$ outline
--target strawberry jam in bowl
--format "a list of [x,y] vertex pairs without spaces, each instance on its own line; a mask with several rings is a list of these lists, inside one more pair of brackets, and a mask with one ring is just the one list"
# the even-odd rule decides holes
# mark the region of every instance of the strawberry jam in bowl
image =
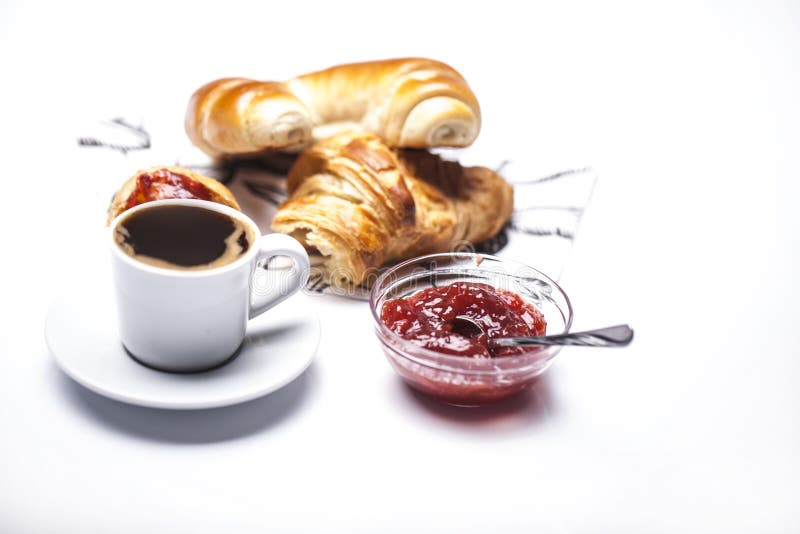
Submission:
[[370,301],[376,334],[391,365],[401,378],[414,389],[447,403],[464,406],[476,406],[501,400],[525,390],[544,372],[561,347],[556,346],[494,347],[488,340],[495,338],[535,336],[567,333],[571,325],[572,312],[568,297],[556,282],[534,268],[514,261],[477,253],[451,253],[429,255],[407,261],[387,270],[376,282],[371,290]]

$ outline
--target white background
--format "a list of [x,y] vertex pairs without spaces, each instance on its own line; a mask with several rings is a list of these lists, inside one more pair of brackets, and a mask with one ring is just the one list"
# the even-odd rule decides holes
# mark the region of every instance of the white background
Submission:
[[[208,6],[129,3],[0,3],[0,115],[2,271],[0,286],[0,533],[155,532],[727,532],[787,533],[800,531],[800,413],[797,305],[800,114],[800,3],[752,2],[526,6],[493,0],[482,2],[327,2],[217,2]],[[324,337],[316,361],[302,378],[277,393],[242,406],[189,414],[124,406],[85,391],[59,373],[41,338],[47,305],[97,266],[93,254],[105,204],[119,183],[135,170],[109,166],[108,176],[89,178],[64,155],[74,147],[77,125],[123,108],[166,110],[146,119],[180,129],[187,96],[200,84],[226,74],[279,79],[345,61],[421,54],[444,60],[463,72],[481,101],[485,124],[469,158],[503,154],[549,171],[590,163],[600,176],[562,281],[575,307],[577,329],[629,321],[638,336],[625,350],[566,349],[531,394],[495,409],[466,411],[438,405],[408,392],[396,379],[372,337],[366,305],[318,297]]]

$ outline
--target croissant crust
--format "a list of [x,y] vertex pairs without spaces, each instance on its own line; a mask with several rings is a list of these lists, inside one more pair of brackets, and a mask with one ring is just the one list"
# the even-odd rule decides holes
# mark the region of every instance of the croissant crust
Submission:
[[301,155],[289,173],[287,184],[290,198],[281,205],[272,224],[273,230],[291,235],[322,256],[322,273],[326,281],[338,287],[371,282],[368,278],[376,274],[376,268],[385,264],[424,254],[454,250],[467,243],[478,243],[495,235],[510,217],[513,204],[513,188],[499,175],[486,167],[465,167],[422,150],[396,150],[388,147],[378,136],[347,131],[317,143]]
[[285,82],[259,81],[243,78],[225,78],[208,83],[195,92],[188,105],[185,122],[186,133],[195,145],[211,156],[239,155],[271,150],[298,151],[314,142],[344,131],[356,129],[378,135],[391,146],[421,148],[440,146],[462,147],[471,144],[479,134],[481,119],[478,101],[462,76],[446,63],[424,58],[404,58],[341,65],[296,77]]

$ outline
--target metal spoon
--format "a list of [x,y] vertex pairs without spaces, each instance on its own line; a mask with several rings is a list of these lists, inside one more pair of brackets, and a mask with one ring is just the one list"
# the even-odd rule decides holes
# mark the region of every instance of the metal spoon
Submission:
[[[502,338],[492,338],[488,340],[489,347],[509,347],[547,345],[565,345],[603,347],[616,347],[628,345],[632,341],[634,332],[628,325],[616,325],[609,327],[580,332],[543,336],[516,337]],[[473,319],[463,315],[454,317],[453,326],[453,331],[469,337],[485,333],[482,326]]]

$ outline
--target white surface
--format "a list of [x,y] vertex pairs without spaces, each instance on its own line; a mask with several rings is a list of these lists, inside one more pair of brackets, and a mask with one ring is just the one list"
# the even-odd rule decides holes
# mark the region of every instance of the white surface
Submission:
[[228,406],[251,400],[279,389],[298,377],[311,363],[320,339],[319,319],[309,308],[306,297],[295,297],[249,322],[244,340],[234,359],[222,366],[206,372],[184,374],[163,372],[145,367],[132,359],[121,344],[114,308],[113,292],[109,284],[101,284],[98,288],[85,293],[82,298],[77,295],[59,297],[50,308],[46,322],[45,336],[49,350],[62,370],[76,381],[95,392],[116,400],[142,406],[173,409],[195,409]]
[[[232,2],[170,8],[164,3],[30,5],[8,1],[0,6],[0,48],[4,205],[0,212],[3,252],[0,363],[0,531],[13,533],[256,532],[727,532],[791,533],[800,530],[800,366],[797,321],[800,216],[797,148],[800,144],[800,39],[798,3],[553,4],[549,7],[518,7],[518,3],[328,3],[327,7],[287,2],[248,7]],[[42,335],[46,307],[94,258],[88,254],[112,191],[132,171],[111,153],[106,180],[87,179],[61,155],[82,119],[126,107],[166,110],[146,118],[180,127],[186,97],[195,87],[222,74],[281,78],[341,61],[412,54],[441,58],[462,71],[480,98],[485,121],[478,142],[463,156],[470,161],[503,157],[527,161],[538,174],[591,163],[600,178],[562,282],[575,305],[577,329],[629,321],[638,334],[632,347],[619,351],[566,348],[531,395],[511,405],[484,411],[461,411],[426,402],[399,384],[371,336],[368,310],[360,303],[328,298],[313,299],[322,321],[322,342],[315,362],[297,381],[262,399],[231,408],[179,413],[126,406],[87,392],[62,375],[48,355]]]

